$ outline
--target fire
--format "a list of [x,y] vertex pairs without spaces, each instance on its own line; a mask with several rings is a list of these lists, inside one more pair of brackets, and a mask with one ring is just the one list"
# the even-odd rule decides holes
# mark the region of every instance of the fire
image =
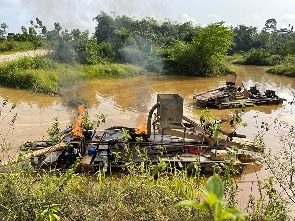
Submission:
[[146,123],[144,114],[142,112],[141,123],[141,124],[139,128],[135,129],[135,133],[138,134],[146,134],[147,132],[147,123]]
[[83,132],[84,130],[82,125],[82,121],[85,113],[85,109],[84,105],[79,105],[78,108],[78,118],[75,124],[74,123],[74,127],[72,131],[71,132],[73,137],[81,138],[83,136]]

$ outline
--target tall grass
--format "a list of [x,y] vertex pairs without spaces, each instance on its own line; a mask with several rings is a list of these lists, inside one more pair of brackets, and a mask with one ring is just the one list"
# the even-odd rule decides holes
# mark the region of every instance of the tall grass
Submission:
[[48,58],[40,56],[35,57],[25,57],[18,60],[0,64],[0,86],[27,90],[34,93],[53,94],[58,94],[61,87],[64,87],[72,85],[78,82],[98,78],[122,78],[135,76],[146,73],[146,71],[139,67],[128,64],[113,64],[82,65],[76,64],[72,65],[54,62]]
[[12,40],[6,40],[4,41],[0,41],[0,53],[7,53],[18,52],[23,51],[34,50],[38,48],[34,42],[28,41],[21,42]]
[[87,65],[81,66],[79,70],[83,73],[83,75],[86,79],[105,78],[121,78],[137,76],[146,73],[146,70],[138,66],[133,66],[135,65],[127,64],[111,63],[109,64],[105,64]]
[[293,77],[295,77],[295,56],[289,55],[284,58],[282,63],[279,65],[277,65],[267,70],[266,72],[269,73],[281,75]]
[[116,176],[107,176],[103,173],[98,173],[92,176],[79,174],[75,174],[73,169],[66,172],[62,172],[58,170],[34,172],[28,170],[24,171],[16,170],[5,173],[0,175],[0,191],[1,195],[0,200],[0,216],[5,220],[42,220],[41,212],[48,206],[54,204],[58,204],[58,210],[57,215],[63,220],[168,220],[208,220],[208,216],[204,213],[196,209],[188,208],[177,208],[173,206],[178,202],[185,199],[196,199],[195,183],[195,179],[186,179],[187,175],[180,173],[174,173],[172,178],[169,176],[162,176],[156,180],[149,173],[137,174],[122,174],[120,177]]
[[50,93],[55,94],[58,92],[58,76],[54,69],[58,66],[50,60],[40,56],[32,58],[33,57],[25,57],[18,60],[13,61],[5,63],[0,65],[0,85],[3,87],[7,87],[27,90],[32,92],[50,94]]

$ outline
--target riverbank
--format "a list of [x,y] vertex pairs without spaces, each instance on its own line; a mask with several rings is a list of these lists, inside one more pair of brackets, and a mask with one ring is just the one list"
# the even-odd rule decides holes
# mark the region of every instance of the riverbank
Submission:
[[251,65],[259,67],[263,67],[267,73],[286,76],[293,77],[295,77],[295,56],[293,55],[282,56],[280,55],[274,55],[266,54],[262,55],[258,53],[259,54],[252,54],[255,50],[251,52],[240,54],[235,54],[226,58],[226,62],[237,65]]
[[59,95],[61,88],[67,87],[81,82],[93,79],[112,78],[124,78],[138,76],[146,73],[146,70],[138,66],[130,64],[107,63],[92,65],[70,64],[60,63],[44,56],[50,52],[42,49],[38,51],[34,51],[19,53],[8,55],[2,55],[1,59],[3,63],[0,63],[0,86],[2,87],[15,88],[25,90],[34,93],[53,95]]
[[[67,87],[85,81],[96,79],[106,79],[111,78],[115,79],[122,78],[129,78],[148,73],[144,68],[130,64],[108,63],[103,63],[92,65],[84,65],[75,63],[73,64],[68,64],[56,62],[46,56],[51,51],[44,49],[39,49],[34,51],[21,52],[13,53],[9,55],[0,55],[0,86],[4,87],[21,89],[33,93],[46,94],[54,96],[60,95],[61,88]],[[288,76],[292,76],[292,70],[293,66],[286,66],[282,65],[279,67],[273,67],[272,69],[263,67],[268,72],[275,74],[280,74]],[[289,67],[291,71],[287,71]],[[228,60],[229,63],[233,61]],[[231,65],[230,65],[231,69],[233,70]]]

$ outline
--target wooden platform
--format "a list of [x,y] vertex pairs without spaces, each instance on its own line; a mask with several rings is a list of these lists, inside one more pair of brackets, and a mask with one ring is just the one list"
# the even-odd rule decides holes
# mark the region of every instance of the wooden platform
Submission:
[[218,88],[199,94],[193,96],[193,98],[196,102],[197,105],[211,108],[220,109],[239,108],[243,106],[266,105],[278,105],[283,103],[284,99],[277,96],[274,91],[270,90],[266,90],[264,93],[260,93],[256,87],[250,87],[250,91],[245,89],[242,92],[242,87],[237,87],[233,85],[229,85],[224,87]]

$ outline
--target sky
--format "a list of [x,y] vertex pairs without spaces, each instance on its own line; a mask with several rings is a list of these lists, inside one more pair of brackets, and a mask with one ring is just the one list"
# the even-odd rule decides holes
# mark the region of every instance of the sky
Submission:
[[235,27],[241,24],[248,26],[258,27],[259,29],[263,28],[266,20],[272,18],[276,19],[278,28],[283,28],[288,26],[288,24],[295,25],[295,0],[196,0],[102,0],[0,0],[0,24],[5,23],[8,25],[7,32],[14,33],[21,33],[21,26],[29,27],[31,19],[36,23],[36,16],[41,20],[48,30],[52,30],[55,22],[59,22],[62,28],[70,30],[79,28],[81,31],[88,30],[94,34],[96,23],[93,19],[102,11],[109,13],[114,12],[119,15],[125,15],[137,19],[141,19],[145,17],[150,17],[160,21],[169,20],[181,23],[189,21],[196,25],[200,25],[204,27],[209,24],[216,22],[224,21],[226,25]]

